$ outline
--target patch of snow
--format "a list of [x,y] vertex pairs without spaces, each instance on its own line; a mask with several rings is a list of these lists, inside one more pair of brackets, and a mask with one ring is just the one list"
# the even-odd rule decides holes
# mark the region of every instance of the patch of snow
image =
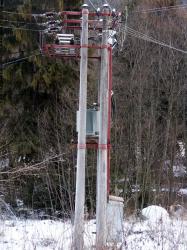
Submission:
[[10,218],[15,220],[17,219],[15,214],[13,210],[9,204],[4,201],[3,197],[0,197],[0,213],[1,211],[0,216],[0,220],[2,220],[6,218]]
[[[174,166],[173,167],[173,173],[175,177],[183,177],[187,175],[187,169],[185,165],[184,167],[183,161],[179,160],[177,161],[176,161]],[[168,160],[164,162],[164,170],[168,172],[169,169],[171,165],[171,161],[169,160]]]
[[175,165],[177,166],[173,166],[173,172],[175,177],[183,177],[187,174],[186,167],[183,165]]
[[140,186],[138,185],[132,185],[131,193],[132,192],[133,193],[140,192]]
[[165,227],[158,227],[158,224],[156,223],[151,226],[145,221],[140,222],[134,221],[125,222],[124,229],[126,242],[125,243],[124,250],[180,250],[187,250],[187,221],[177,220],[172,220],[168,223],[166,223]]
[[169,221],[169,215],[167,211],[163,208],[159,206],[153,205],[147,207],[142,210],[142,215],[151,223],[164,223]]
[[71,239],[71,224],[67,222],[67,223],[58,222],[49,220],[41,221],[28,220],[28,221],[18,220],[13,223],[10,221],[5,221],[4,224],[2,232],[0,239],[0,249],[6,250],[10,249],[19,250],[23,249],[28,250],[36,250],[34,249],[40,250],[63,249],[70,249]]
[[16,199],[16,203],[17,207],[23,207],[24,204],[22,200],[18,199]]
[[[73,226],[70,221],[37,220],[20,220],[0,220],[0,249],[5,250],[59,250],[59,249],[66,250],[71,250]],[[177,220],[172,219],[161,228],[155,221],[154,223],[153,217],[165,219],[168,215],[166,210],[157,206],[150,206],[150,207],[143,209],[143,214],[151,219],[140,221],[134,218],[125,219],[123,224],[124,232],[124,236],[122,250],[176,250],[187,250],[187,221]],[[96,224],[95,220],[85,222],[85,232],[84,237],[85,249],[90,250],[95,244],[95,238]],[[149,221],[153,222],[150,227]],[[117,249],[112,247],[109,249]]]
[[185,143],[181,141],[178,141],[179,148],[180,154],[180,156],[185,157]]
[[179,189],[178,193],[182,195],[187,195],[187,188],[183,188]]
[[4,158],[6,159],[1,159],[0,162],[0,169],[4,169],[8,167],[9,167],[10,161],[8,158]]

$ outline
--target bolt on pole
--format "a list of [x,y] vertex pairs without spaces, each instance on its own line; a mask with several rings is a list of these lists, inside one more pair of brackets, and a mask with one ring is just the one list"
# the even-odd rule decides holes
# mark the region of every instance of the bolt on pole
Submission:
[[75,209],[74,229],[73,240],[73,249],[78,250],[82,250],[84,247],[84,214],[85,192],[85,167],[86,145],[86,122],[87,100],[87,76],[88,54],[88,14],[89,16],[88,6],[84,3],[82,11],[82,25],[81,42],[81,46],[80,77],[80,81],[79,104],[78,128],[78,140],[77,165],[76,186]]
[[[103,47],[101,51],[101,61],[100,84],[100,105],[99,128],[99,139],[98,154],[97,177],[97,193],[96,216],[96,249],[98,250],[102,249],[106,246],[107,234],[106,212],[107,208],[107,166],[108,144],[107,136],[108,128],[108,116],[109,90],[108,92],[109,82],[108,68],[109,64],[108,48],[108,17],[107,15],[103,17],[102,45]],[[103,12],[107,14],[109,13],[109,7],[105,4],[103,7]]]

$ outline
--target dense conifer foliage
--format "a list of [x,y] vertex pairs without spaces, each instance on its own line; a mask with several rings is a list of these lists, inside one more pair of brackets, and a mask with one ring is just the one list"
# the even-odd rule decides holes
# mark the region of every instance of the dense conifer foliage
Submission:
[[[47,11],[55,10],[59,11],[63,6],[63,1],[18,1],[8,2],[7,0],[4,10],[9,11],[9,13],[4,12],[1,23],[4,27],[3,32],[3,44],[2,55],[4,68],[3,69],[3,80],[1,83],[1,93],[0,114],[1,126],[0,130],[1,136],[0,142],[2,159],[7,158],[10,162],[6,171],[13,171],[26,165],[30,166],[44,160],[52,157],[53,159],[52,164],[47,160],[47,165],[53,166],[53,174],[57,175],[56,171],[62,171],[61,167],[60,155],[69,150],[64,148],[70,143],[74,130],[74,126],[76,102],[76,92],[78,76],[78,68],[77,63],[54,59],[52,60],[40,54],[39,33],[37,30],[42,28],[36,22],[30,13],[43,13]],[[17,196],[24,200],[25,204],[35,207],[40,206],[40,201],[42,207],[52,207],[48,202],[50,197],[44,199],[42,193],[46,193],[48,183],[39,175],[40,169],[36,169],[36,172],[31,172],[24,177],[24,169],[21,174],[21,178],[16,177],[15,181],[5,175],[4,177],[10,182],[5,191],[7,199],[14,203]],[[32,178],[32,175],[37,175],[39,179]],[[54,194],[55,198],[59,202],[58,195]],[[13,188],[20,186],[17,190]],[[63,173],[64,177],[67,174]],[[22,14],[15,14],[17,12]]]

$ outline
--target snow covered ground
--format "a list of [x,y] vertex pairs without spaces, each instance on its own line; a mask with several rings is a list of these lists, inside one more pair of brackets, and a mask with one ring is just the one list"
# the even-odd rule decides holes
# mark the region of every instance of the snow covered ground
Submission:
[[[39,220],[25,220],[27,221],[19,220],[1,221],[0,230],[0,250],[5,250],[66,250],[70,249],[72,238],[72,228],[70,222],[62,222],[47,220],[37,221]],[[187,250],[187,221],[175,220],[168,220],[163,222],[150,220],[138,221],[134,219],[130,219],[124,222],[124,242],[123,249],[130,250],[177,250]],[[86,249],[92,249],[95,239],[95,234],[91,233],[95,231],[95,221],[93,220],[86,223],[85,241]]]
[[183,189],[179,189],[178,193],[183,195],[187,196],[187,188],[181,188]]

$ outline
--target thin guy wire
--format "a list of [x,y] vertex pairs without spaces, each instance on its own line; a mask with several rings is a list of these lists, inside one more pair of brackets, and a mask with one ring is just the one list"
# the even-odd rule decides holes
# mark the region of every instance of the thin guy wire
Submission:
[[0,25],[0,27],[7,29],[12,29],[23,30],[30,31],[39,32],[44,30],[42,30],[28,29],[26,28],[16,27],[4,26]]
[[182,53],[187,54],[187,51],[183,50],[167,44],[162,42],[157,42],[159,41],[150,38],[146,36],[137,35],[137,33],[127,30],[127,33],[131,35],[132,36],[136,37],[140,39],[144,39],[143,40],[151,42],[162,46],[165,47],[175,50]]
[[153,41],[161,45],[163,45],[172,49],[185,53],[187,53],[187,51],[185,51],[181,49],[175,47],[171,45],[167,44],[164,42],[158,40],[145,34],[135,30],[127,26],[127,29],[131,30],[129,31],[131,32],[138,33],[139,35],[144,37],[148,39],[149,40]]
[[186,8],[187,6],[187,4],[182,4],[184,5],[176,5],[168,7],[156,8],[148,9],[144,9],[137,11],[133,11],[130,13],[140,13],[155,12],[168,11],[182,8]]
[[89,2],[96,11],[97,9],[91,0],[88,0]]
[[[160,43],[170,46],[172,45],[169,45],[152,37],[151,37],[146,34],[142,33],[127,26],[126,25],[127,30],[128,28],[130,33],[131,31],[133,34],[133,32],[137,35],[138,33],[138,35],[148,39],[150,40],[150,39],[155,41],[156,42]],[[125,27],[123,28],[125,29]]]
[[[182,8],[186,8],[187,6],[187,4],[182,4],[184,5],[175,5],[167,7],[157,8],[148,9],[142,10],[144,9],[137,11],[132,11],[131,14],[133,13],[137,13],[152,12],[166,11],[174,9]],[[24,15],[33,16],[37,15],[39,16],[42,14],[34,14],[30,13],[32,14],[26,13],[13,12],[9,11],[1,11],[4,13],[18,15]],[[95,10],[97,10],[97,9],[91,0],[88,0]],[[107,0],[104,1],[108,3]],[[110,8],[112,7],[109,4]]]
[[8,63],[3,63],[2,66],[4,67],[9,65],[14,64],[18,62],[21,62],[32,57],[36,56],[41,55],[41,51],[40,53],[35,54],[25,57],[11,61],[7,62]]
[[24,13],[15,12],[5,11],[1,11],[4,13],[16,15],[27,15],[28,16],[37,15],[39,14],[34,14],[30,13],[32,14]]
[[142,33],[130,28],[131,27],[127,27],[126,31],[125,29],[122,29],[128,33],[128,34],[137,38],[142,39],[146,41],[148,41],[162,46],[165,47],[175,50],[179,52],[181,52],[185,54],[187,54],[187,51],[177,48],[171,45],[167,44],[166,43],[153,38],[143,33]]
[[[0,21],[7,22],[16,23],[21,24],[25,24],[34,25],[35,24],[36,26],[36,23],[30,22],[25,22],[17,21],[2,19],[0,19]],[[40,24],[41,23],[37,23],[38,25],[42,25],[42,23]]]

